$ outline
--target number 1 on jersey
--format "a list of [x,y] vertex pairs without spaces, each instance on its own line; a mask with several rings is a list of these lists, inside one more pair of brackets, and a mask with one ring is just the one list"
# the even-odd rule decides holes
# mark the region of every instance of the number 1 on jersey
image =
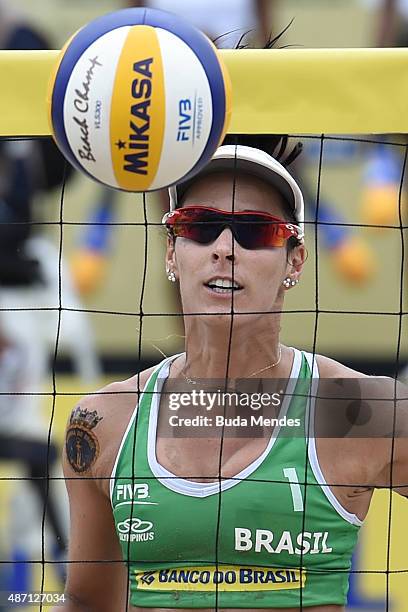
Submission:
[[284,468],[283,471],[284,475],[289,481],[292,496],[293,506],[294,511],[304,511],[303,499],[297,473],[295,468],[291,467],[289,468]]

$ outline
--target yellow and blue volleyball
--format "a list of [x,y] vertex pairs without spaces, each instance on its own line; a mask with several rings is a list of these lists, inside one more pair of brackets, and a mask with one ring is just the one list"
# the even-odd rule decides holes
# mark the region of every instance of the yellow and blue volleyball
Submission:
[[206,36],[183,19],[167,12],[142,8],[133,8],[114,12],[92,21],[73,36],[63,48],[50,83],[48,102],[51,129],[59,149],[73,165],[94,179],[108,186],[128,191],[152,191],[171,185],[198,172],[211,158],[226,132],[231,112],[231,87],[227,72],[214,45]]

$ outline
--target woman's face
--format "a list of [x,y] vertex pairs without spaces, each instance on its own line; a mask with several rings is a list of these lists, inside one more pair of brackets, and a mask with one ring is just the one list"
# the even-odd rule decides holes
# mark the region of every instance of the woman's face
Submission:
[[[234,313],[269,312],[281,307],[284,292],[283,281],[288,275],[295,280],[300,275],[305,253],[304,247],[300,246],[288,252],[286,247],[274,247],[251,250],[243,248],[234,238],[230,229],[226,227],[214,242],[207,244],[201,244],[185,238],[177,237],[176,241],[169,240],[167,251],[167,267],[174,271],[179,282],[184,314],[200,312],[209,313],[230,312],[233,304]],[[200,205],[230,211],[256,211],[267,212],[284,220],[284,207],[281,197],[271,185],[256,177],[244,174],[238,176],[234,184],[232,172],[225,171],[208,175],[197,179],[187,192],[183,201],[183,206]],[[240,288],[223,292],[217,291],[212,285],[218,278],[237,283]],[[233,325],[237,324],[245,317],[236,317]],[[227,324],[228,317],[223,317]]]

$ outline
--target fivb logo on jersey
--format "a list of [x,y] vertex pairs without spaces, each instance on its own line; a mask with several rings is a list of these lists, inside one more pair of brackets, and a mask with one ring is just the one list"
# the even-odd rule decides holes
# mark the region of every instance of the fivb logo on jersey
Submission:
[[[120,506],[120,503],[137,503],[137,500],[145,500],[150,498],[149,489],[149,485],[145,483],[125,483],[123,484],[117,484],[116,489],[116,501]],[[157,505],[157,503],[153,502],[142,502],[147,504]]]
[[[129,511],[130,517],[124,519],[124,520],[117,523],[117,531],[120,540],[124,542],[144,542],[153,540],[155,536],[154,525],[151,521],[142,519]],[[145,483],[125,483],[123,484],[117,484],[115,492],[115,511],[122,506],[132,506],[136,505],[145,506],[157,506],[159,503],[150,501],[149,485]]]
[[125,483],[123,484],[117,484],[115,490],[115,499],[114,508],[115,510],[122,506],[130,506],[134,505],[149,506],[159,506],[158,502],[150,501],[149,485],[145,483]]

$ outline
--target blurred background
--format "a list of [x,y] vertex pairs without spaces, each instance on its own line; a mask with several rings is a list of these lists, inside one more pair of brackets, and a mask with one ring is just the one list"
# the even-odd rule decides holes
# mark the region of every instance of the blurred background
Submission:
[[[48,588],[61,589],[68,512],[59,464],[63,432],[69,411],[82,395],[111,380],[127,377],[183,349],[183,331],[175,287],[167,281],[164,264],[165,234],[159,224],[166,205],[163,194],[133,195],[106,190],[76,172],[68,172],[63,193],[64,168],[60,161],[36,143],[1,142],[0,147],[0,223],[4,248],[0,247],[0,308],[11,309],[0,313],[0,392],[18,394],[0,396],[0,559],[0,590],[39,590],[43,577]],[[402,178],[406,139],[404,134],[321,139],[293,134],[293,145],[301,139],[305,149],[293,168],[305,190],[307,202],[307,246],[310,254],[299,287],[287,293],[282,342],[325,354],[370,374],[403,376],[408,357],[408,331],[406,293],[406,230],[399,229],[399,207],[407,226],[407,209]],[[408,2],[364,0],[253,0],[207,0],[171,0],[146,4],[191,13],[191,18],[213,37],[226,33],[219,46],[235,46],[247,29],[253,45],[261,46],[291,24],[275,46],[316,47],[364,47],[405,45],[408,38]],[[110,0],[91,2],[52,0],[0,0],[0,48],[59,49],[73,32],[98,15],[133,4]],[[384,610],[390,495],[377,494],[354,563],[363,573],[354,576],[350,593],[350,609]],[[393,496],[389,569],[406,569],[407,532],[404,527],[404,501]],[[405,573],[389,576],[391,610],[408,610],[405,596],[408,577]],[[18,236],[10,236],[10,224],[17,221],[22,224]],[[54,481],[41,481],[48,461]],[[324,223],[315,235],[317,193],[319,197],[318,219]],[[26,563],[30,560],[53,559],[50,565]],[[47,516],[43,516],[44,499],[49,501]],[[53,178],[46,174],[52,157]]]

